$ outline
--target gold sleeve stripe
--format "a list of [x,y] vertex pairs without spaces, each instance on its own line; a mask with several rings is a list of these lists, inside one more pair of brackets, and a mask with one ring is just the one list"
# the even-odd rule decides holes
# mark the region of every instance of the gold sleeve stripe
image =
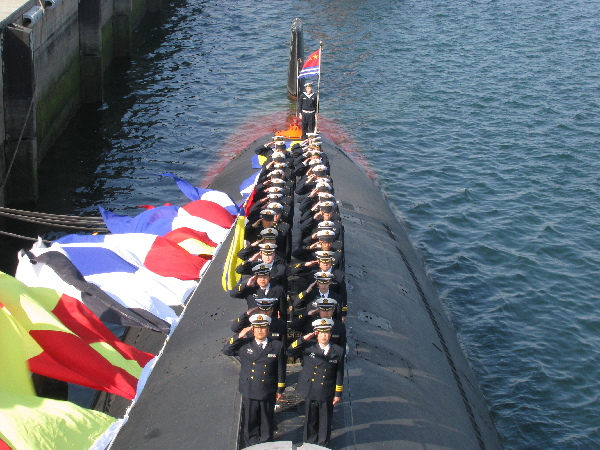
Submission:
[[234,342],[234,337],[231,337],[229,341],[230,344],[233,344]]
[[298,346],[298,342],[297,340],[292,343],[292,348],[296,348]]
[[342,392],[343,390],[343,386],[339,385],[336,385],[335,391],[338,392]]
[[342,306],[342,311],[348,311],[348,307],[346,306]]
[[278,383],[278,387],[281,387],[279,388],[284,387],[287,385],[284,383]]
[[304,297],[304,293],[302,292],[298,295],[299,299],[302,299]]

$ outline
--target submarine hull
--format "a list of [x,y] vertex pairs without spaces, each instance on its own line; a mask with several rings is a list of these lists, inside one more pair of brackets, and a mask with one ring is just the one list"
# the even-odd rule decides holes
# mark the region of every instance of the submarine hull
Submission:
[[[336,198],[343,221],[348,301],[347,331],[348,349],[342,402],[335,407],[331,448],[421,448],[498,449],[503,447],[475,377],[437,293],[425,270],[423,262],[413,247],[403,226],[394,214],[377,185],[358,164],[333,142],[324,137],[322,147],[329,159]],[[191,448],[238,449],[241,400],[238,390],[239,364],[220,352],[231,334],[230,323],[246,309],[244,300],[232,299],[221,287],[222,266],[232,237],[231,232],[189,302],[178,326],[170,337],[143,390],[111,448]],[[236,201],[241,199],[238,188],[241,182],[254,173],[249,161],[254,149],[272,140],[270,134],[256,141],[231,161],[208,187],[229,193]],[[159,348],[161,344],[153,332],[141,331],[130,334],[130,339]],[[104,399],[105,411],[117,415],[124,412],[124,405]]]

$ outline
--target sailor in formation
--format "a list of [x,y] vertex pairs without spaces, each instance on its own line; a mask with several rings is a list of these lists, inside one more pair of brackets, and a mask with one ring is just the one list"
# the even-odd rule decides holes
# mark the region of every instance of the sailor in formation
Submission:
[[332,319],[333,323],[332,325],[330,342],[339,345],[345,352],[346,346],[346,330],[345,325],[342,321],[333,318],[338,306],[337,300],[327,297],[322,297],[315,300],[316,309],[309,310],[304,314],[300,314],[294,318],[290,325],[291,329],[299,331],[303,334],[307,334],[313,331],[312,324],[316,319]]
[[[258,313],[268,315],[271,319],[268,335],[269,338],[281,341],[286,345],[287,335],[287,323],[282,319],[273,316],[275,304],[276,305],[280,299],[274,298],[260,298],[256,300],[257,306],[246,311],[239,316],[232,324],[231,329],[234,333],[239,334],[244,329],[251,326],[250,319],[251,316]],[[251,331],[247,333],[247,337],[253,337],[253,332]]]
[[303,438],[304,442],[323,446],[327,446],[331,435],[333,410],[334,405],[340,402],[343,389],[344,351],[340,346],[330,342],[333,324],[333,319],[319,318],[312,323],[314,331],[293,342],[288,348],[287,352],[288,356],[302,356],[303,366],[299,376],[297,391],[305,397],[305,418]]
[[[302,359],[303,367],[297,389],[305,396],[306,410],[304,442],[326,445],[330,438],[333,406],[341,400],[346,336],[347,299],[344,273],[343,230],[334,194],[328,159],[321,149],[320,137],[314,131],[314,112],[318,109],[311,85],[307,87],[300,100],[303,122],[303,141],[294,145],[287,151],[284,139],[277,137],[255,151],[264,161],[257,182],[253,205],[250,209],[245,230],[246,246],[237,253],[244,262],[235,269],[243,276],[239,284],[230,293],[232,297],[246,299],[247,310],[234,321],[231,328],[235,334],[222,350],[226,355],[239,356],[242,366],[240,372],[240,391],[243,397],[244,433],[245,446],[273,440],[274,406],[285,386],[285,361],[280,352],[284,351],[289,329],[305,334],[287,349],[288,356]],[[299,229],[300,243],[292,253],[292,225],[294,209],[299,213]],[[296,281],[288,286],[288,278]]]
[[261,263],[270,266],[270,280],[275,283],[285,285],[286,266],[284,259],[281,255],[276,253],[277,244],[265,243],[263,244],[259,244],[260,251],[256,253],[236,267],[236,273],[244,275],[253,275],[253,268]]
[[[265,314],[253,314],[249,319],[251,326],[244,328],[238,335],[234,335],[226,344],[223,350],[224,354],[230,356],[238,356],[241,364],[239,379],[239,391],[242,396],[242,405],[244,417],[243,424],[243,438],[246,446],[272,441],[274,432],[274,414],[276,401],[280,399],[285,388],[286,370],[285,348],[283,342],[279,340],[269,339],[268,335],[271,318]],[[251,331],[253,336],[247,336]]]
[[278,300],[276,305],[274,305],[275,310],[281,318],[285,319],[287,308],[287,297],[284,288],[281,284],[271,283],[270,273],[271,269],[270,265],[261,263],[253,267],[253,275],[245,280],[242,278],[241,282],[229,294],[235,298],[246,299],[248,310],[258,306],[257,299],[266,298],[275,298]]

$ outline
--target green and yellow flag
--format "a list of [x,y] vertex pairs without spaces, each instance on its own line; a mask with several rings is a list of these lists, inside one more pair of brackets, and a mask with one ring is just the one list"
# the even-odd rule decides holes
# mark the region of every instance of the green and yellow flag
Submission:
[[68,402],[41,398],[36,396],[26,362],[29,356],[36,351],[37,346],[31,337],[6,308],[0,303],[0,380],[0,448],[10,448],[15,450],[62,449],[82,450],[88,448],[117,420],[97,411],[91,411]]
[[132,400],[135,396],[138,379],[144,366],[155,356],[141,351],[118,340],[91,311],[76,299],[47,288],[32,288],[0,271],[0,310],[8,311],[13,319],[18,323],[25,333],[22,340],[25,345],[25,357],[31,371],[49,377],[116,394]]

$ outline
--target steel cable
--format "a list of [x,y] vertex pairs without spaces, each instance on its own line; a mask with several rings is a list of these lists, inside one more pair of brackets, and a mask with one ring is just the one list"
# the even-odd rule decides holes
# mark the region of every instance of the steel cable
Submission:
[[60,215],[47,213],[28,211],[4,207],[0,207],[0,213],[10,214],[12,216],[22,216],[35,217],[48,220],[63,220],[66,222],[72,222],[76,223],[81,222],[86,222],[92,224],[103,224],[104,222],[101,217],[84,217],[78,216]]

